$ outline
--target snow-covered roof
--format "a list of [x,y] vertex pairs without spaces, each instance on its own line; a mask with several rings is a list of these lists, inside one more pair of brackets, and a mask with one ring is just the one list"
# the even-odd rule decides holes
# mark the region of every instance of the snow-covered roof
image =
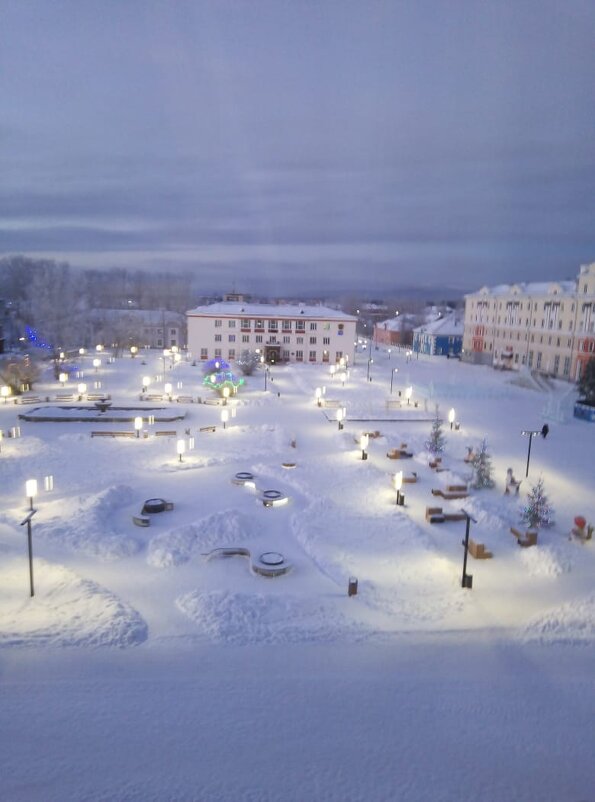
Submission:
[[247,303],[243,302],[227,302],[223,301],[203,306],[200,306],[188,311],[187,315],[194,316],[232,317],[237,318],[245,317],[268,318],[292,318],[333,319],[356,322],[357,318],[339,310],[320,305],[284,304]]
[[416,332],[430,334],[434,336],[463,336],[464,324],[460,316],[452,314],[437,319],[413,330]]
[[466,298],[481,296],[498,296],[521,295],[526,296],[563,295],[574,295],[576,292],[576,281],[566,280],[565,281],[547,282],[520,282],[513,284],[502,284],[491,287],[484,286],[479,290],[473,293],[465,294]]
[[412,321],[416,316],[404,314],[374,324],[376,328],[391,331],[401,331],[406,328],[410,329],[412,325]]
[[89,315],[93,320],[125,320],[136,321],[145,325],[152,325],[157,326],[162,325],[164,321],[169,325],[179,325],[184,323],[184,316],[180,313],[168,310],[150,310],[125,308],[127,309],[98,309],[90,310]]

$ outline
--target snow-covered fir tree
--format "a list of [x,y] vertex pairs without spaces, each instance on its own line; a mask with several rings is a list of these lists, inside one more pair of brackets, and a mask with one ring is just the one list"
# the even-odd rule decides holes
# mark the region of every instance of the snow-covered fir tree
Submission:
[[492,471],[491,458],[487,450],[487,442],[484,437],[475,456],[472,463],[473,471],[473,478],[471,484],[475,489],[490,488],[494,486],[494,481],[492,477]]
[[434,420],[432,424],[432,428],[429,439],[426,441],[425,445],[428,451],[434,456],[439,456],[444,452],[446,441],[442,428],[443,421],[437,410]]
[[552,525],[554,518],[554,510],[550,505],[544,490],[544,483],[541,477],[537,483],[533,486],[527,497],[527,503],[522,512],[521,519],[530,528],[535,528]]

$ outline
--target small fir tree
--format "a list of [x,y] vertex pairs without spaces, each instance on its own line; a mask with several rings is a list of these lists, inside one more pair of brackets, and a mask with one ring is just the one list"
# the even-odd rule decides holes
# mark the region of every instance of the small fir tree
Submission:
[[236,364],[244,375],[251,375],[260,363],[260,355],[253,351],[247,350],[243,350],[238,360],[236,360]]
[[491,458],[487,450],[487,440],[483,439],[477,452],[472,462],[473,474],[472,487],[478,489],[494,487],[494,482],[492,478],[492,471]]
[[522,512],[521,519],[530,528],[535,529],[541,526],[548,526],[553,523],[554,509],[549,505],[547,497],[544,491],[544,483],[541,477],[537,483],[533,486],[527,497],[527,503]]
[[435,418],[432,424],[432,428],[429,439],[425,443],[427,450],[435,457],[440,455],[444,452],[446,439],[442,430],[442,424],[444,423],[437,412]]

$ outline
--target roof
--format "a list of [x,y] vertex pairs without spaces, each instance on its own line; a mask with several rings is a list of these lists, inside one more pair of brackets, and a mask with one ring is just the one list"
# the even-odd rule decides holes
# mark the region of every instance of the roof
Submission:
[[90,316],[92,319],[107,320],[122,320],[135,321],[143,324],[157,326],[162,325],[164,321],[168,325],[181,325],[185,322],[183,314],[167,310],[151,310],[126,308],[124,309],[96,309],[90,310]]
[[479,290],[473,293],[466,294],[465,298],[481,296],[500,296],[521,295],[529,297],[535,296],[558,295],[575,295],[577,288],[576,281],[566,280],[562,281],[538,282],[520,282],[513,284],[502,284],[491,287],[484,286]]
[[357,318],[341,311],[320,305],[288,304],[278,304],[227,302],[223,301],[203,306],[187,311],[187,316],[204,316],[240,318],[245,317],[268,318],[302,318],[350,321],[356,322]]
[[460,316],[454,314],[450,314],[423,325],[413,330],[418,333],[429,334],[433,336],[463,336],[464,324]]

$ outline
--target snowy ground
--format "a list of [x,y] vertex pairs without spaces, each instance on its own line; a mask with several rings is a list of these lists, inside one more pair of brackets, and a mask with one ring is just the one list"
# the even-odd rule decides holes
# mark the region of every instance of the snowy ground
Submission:
[[[0,721],[4,735],[0,761],[1,800],[249,800],[595,800],[592,753],[595,547],[567,539],[575,514],[595,521],[592,461],[595,427],[571,418],[572,396],[562,383],[549,392],[511,383],[512,375],[440,358],[413,359],[377,350],[367,382],[367,356],[360,353],[344,387],[321,366],[274,367],[265,393],[262,373],[249,378],[224,431],[216,405],[172,404],[185,420],[148,427],[148,439],[90,438],[91,429],[132,430],[132,423],[22,422],[16,416],[32,408],[0,404],[2,508],[0,512]],[[163,359],[151,352],[145,360],[124,358],[103,366],[98,378],[117,406],[155,407],[138,401],[142,376],[161,371]],[[511,534],[528,489],[541,475],[556,513],[556,525],[540,533],[536,548],[520,549]],[[434,497],[430,490],[466,480],[469,470],[462,457],[485,436],[492,454],[496,487],[453,502]],[[461,589],[464,523],[427,524],[426,505],[473,515],[472,537],[495,553],[490,561],[468,561],[474,590]],[[222,546],[281,552],[294,569],[286,575],[270,580],[252,573],[246,557],[205,558],[207,553]],[[36,596],[29,599],[25,528],[18,525],[26,514],[25,479],[54,476],[55,490],[37,496],[33,530]],[[452,405],[462,428],[448,433],[443,474],[430,470],[425,446],[436,404],[445,416]],[[198,367],[181,362],[167,376],[179,393],[205,396]],[[132,525],[145,498],[173,500],[175,509],[154,515],[147,529]],[[178,461],[175,438],[154,437],[152,428],[190,430],[196,446]],[[407,506],[397,508],[390,475],[399,469],[418,472],[419,483],[403,485]],[[326,385],[326,397],[345,404],[349,418],[339,432],[333,408],[318,409],[314,389]],[[395,366],[394,394],[412,384],[413,404],[387,410],[391,372]],[[551,435],[533,440],[529,479],[524,478],[528,443],[520,429],[539,429],[547,419]],[[508,466],[523,480],[519,498],[502,495]],[[290,498],[284,506],[264,508],[259,493],[277,488]],[[356,439],[363,430],[379,431],[364,462]],[[413,459],[388,461],[386,451],[406,441]],[[239,487],[230,481],[239,470],[254,473],[257,488]],[[63,391],[48,376],[34,391],[51,397]],[[349,576],[359,578],[358,596],[347,597]],[[6,438],[6,432],[20,423],[22,437]]]

